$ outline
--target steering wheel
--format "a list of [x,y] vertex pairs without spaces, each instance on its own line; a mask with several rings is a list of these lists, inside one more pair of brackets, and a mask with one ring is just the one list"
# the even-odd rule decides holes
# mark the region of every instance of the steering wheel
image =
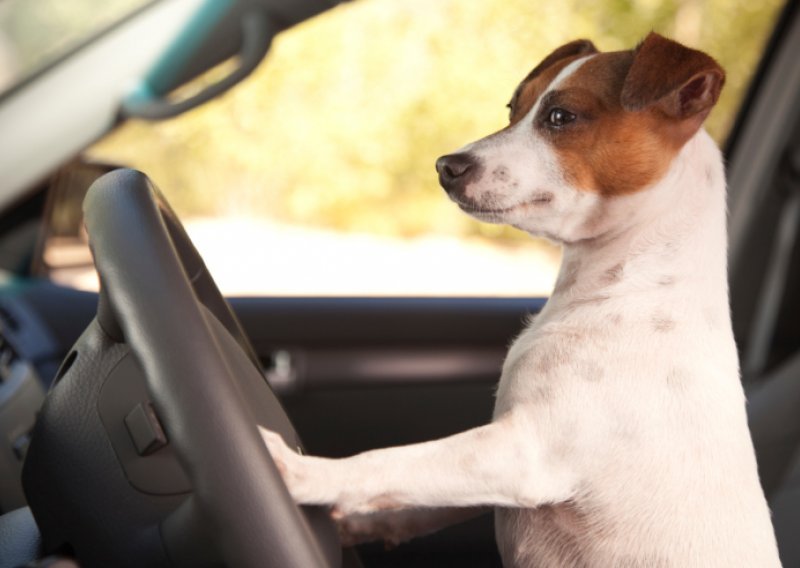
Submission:
[[[242,330],[175,214],[145,175],[134,170],[117,170],[102,177],[92,185],[84,201],[85,223],[102,287],[96,322],[112,343],[126,342],[140,366],[155,416],[191,486],[191,492],[166,518],[158,519],[156,528],[171,565],[194,565],[198,558],[187,550],[202,546],[202,535],[210,536],[220,560],[228,566],[298,568],[340,566],[343,553],[333,524],[323,510],[299,508],[292,500],[256,427],[260,425],[280,433],[291,446],[300,444],[291,423],[257,367],[257,361]],[[45,484],[25,483],[37,522],[51,514],[36,506],[36,488]],[[36,431],[31,446],[32,462],[41,462],[47,444],[35,439],[42,434]],[[153,527],[132,527],[129,539],[153,531]],[[56,399],[61,388],[58,383],[51,394]],[[26,469],[38,468],[26,462]]]

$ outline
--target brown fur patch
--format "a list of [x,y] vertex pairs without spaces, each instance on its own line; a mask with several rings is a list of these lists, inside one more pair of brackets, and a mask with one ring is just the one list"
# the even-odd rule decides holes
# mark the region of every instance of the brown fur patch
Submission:
[[[568,182],[579,189],[598,192],[604,195],[623,195],[641,190],[663,176],[681,145],[668,134],[664,117],[648,110],[633,112],[623,110],[620,98],[626,75],[633,61],[633,52],[611,52],[597,55],[584,63],[555,90],[548,93],[535,120],[536,127],[550,142],[558,155]],[[545,122],[552,108],[562,108],[576,115],[576,120],[560,129],[548,128]]]
[[[621,96],[622,104],[629,110],[639,110],[652,106],[657,107],[658,112],[671,117],[684,119],[700,115],[698,120],[692,121],[686,126],[695,130],[716,102],[725,80],[725,73],[716,61],[705,53],[689,48],[652,32],[635,49],[635,59],[627,78]],[[684,126],[680,124],[679,129],[684,130]]]
[[[550,142],[558,157],[567,183],[581,190],[595,192],[605,196],[625,195],[645,189],[663,176],[680,148],[697,130],[715,103],[724,82],[724,72],[714,60],[707,55],[652,33],[635,50],[601,53],[587,40],[577,40],[558,48],[533,69],[516,89],[510,103],[510,127],[520,122],[547,91],[534,120],[534,128]],[[577,59],[592,56],[555,90],[547,92],[553,81],[564,68]],[[576,119],[561,126],[552,126],[547,118],[555,107],[575,115]]]
[[653,328],[656,332],[661,332],[663,333],[671,331],[675,328],[676,324],[675,320],[663,314],[656,314],[652,316],[651,321]]
[[570,360],[574,351],[571,347],[565,347],[563,348],[554,348],[545,350],[536,358],[533,366],[534,372],[538,375],[547,375],[557,368],[566,365]]

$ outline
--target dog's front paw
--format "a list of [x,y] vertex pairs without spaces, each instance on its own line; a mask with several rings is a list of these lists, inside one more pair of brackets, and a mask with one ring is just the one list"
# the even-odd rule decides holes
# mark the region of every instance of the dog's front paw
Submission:
[[290,493],[296,502],[302,504],[308,504],[317,503],[310,490],[313,486],[313,482],[310,478],[312,472],[306,458],[288,447],[281,435],[259,426],[261,435]]
[[367,481],[352,483],[355,476],[351,470],[343,469],[349,461],[301,455],[290,448],[279,434],[259,427],[261,435],[292,497],[298,504],[311,505],[326,505],[331,507],[331,515],[335,519],[355,514],[367,514],[401,508],[402,504],[391,494],[386,492],[376,493]]

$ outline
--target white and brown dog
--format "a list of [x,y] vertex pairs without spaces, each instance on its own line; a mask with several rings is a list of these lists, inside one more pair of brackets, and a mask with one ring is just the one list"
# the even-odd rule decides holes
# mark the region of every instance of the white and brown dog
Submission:
[[710,56],[651,33],[635,50],[601,53],[587,40],[562,45],[540,63],[518,87],[510,103],[510,125],[436,162],[441,184],[461,209],[483,221],[508,224],[563,244],[563,264],[551,299],[511,346],[500,379],[493,423],[438,441],[372,451],[342,460],[302,456],[288,449],[279,436],[264,431],[265,439],[297,503],[330,505],[350,541],[381,537],[393,541],[428,532],[487,507],[495,507],[498,544],[506,566],[768,567],[780,566],[768,508],[758,480],[730,320],[727,289],[725,181],[721,154],[701,125],[718,99],[725,72]]

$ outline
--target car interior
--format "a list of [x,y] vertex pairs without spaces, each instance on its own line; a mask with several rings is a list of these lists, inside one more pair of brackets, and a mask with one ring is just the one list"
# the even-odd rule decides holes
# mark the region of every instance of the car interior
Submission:
[[[387,550],[381,542],[343,549],[326,510],[294,505],[254,425],[267,426],[313,455],[344,457],[370,449],[436,439],[486,423],[491,418],[494,389],[508,344],[547,298],[397,297],[224,297],[160,188],[143,172],[80,158],[83,148],[128,118],[158,120],[185,112],[236,86],[260,64],[276,34],[332,7],[334,0],[242,0],[227,2],[142,1],[126,20],[74,48],[62,63],[47,65],[0,95],[0,526],[0,566],[58,566],[500,567],[491,513]],[[724,148],[729,184],[729,259],[732,312],[760,477],[770,506],[783,566],[800,566],[800,353],[800,65],[800,19],[797,2],[789,0],[780,13]],[[99,293],[77,290],[48,279],[47,239],[84,232],[88,238],[101,284]],[[46,98],[68,89],[75,77],[94,76],[97,56],[142,45],[128,64],[110,68],[86,83],[70,117],[56,117]],[[232,57],[235,62],[222,77],[179,101],[170,95],[175,89]],[[141,86],[121,98],[117,86],[145,76]]]

